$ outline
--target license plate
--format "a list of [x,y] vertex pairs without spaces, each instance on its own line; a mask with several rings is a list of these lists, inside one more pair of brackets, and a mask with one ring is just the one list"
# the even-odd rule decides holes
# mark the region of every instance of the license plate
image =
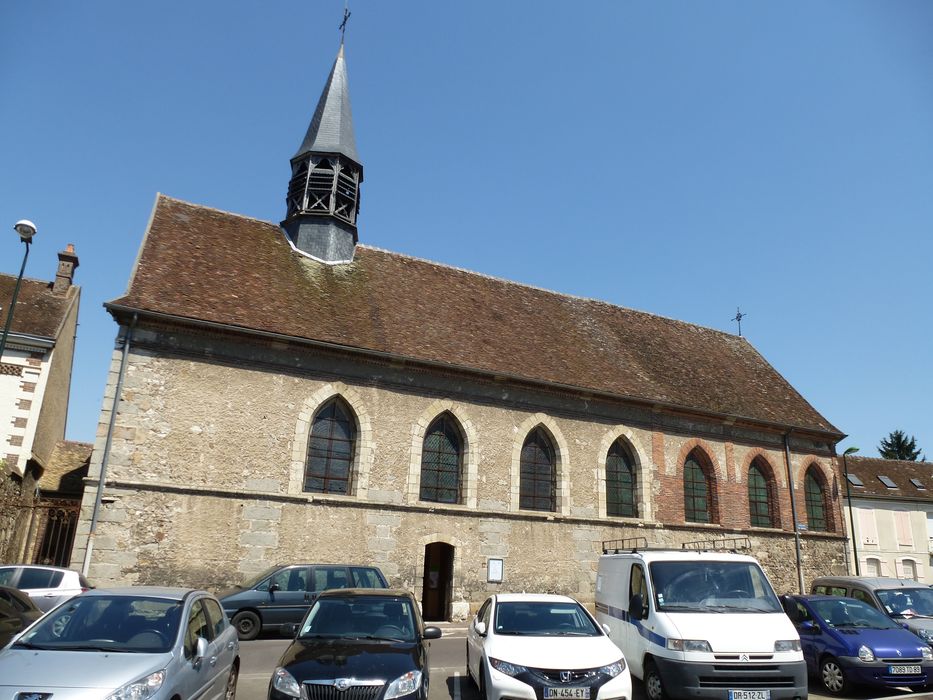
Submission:
[[729,690],[729,700],[770,700],[770,690]]
[[921,674],[921,665],[893,665],[888,667],[888,673],[892,675],[898,675]]
[[590,687],[544,687],[544,696],[545,700],[589,700],[590,696]]

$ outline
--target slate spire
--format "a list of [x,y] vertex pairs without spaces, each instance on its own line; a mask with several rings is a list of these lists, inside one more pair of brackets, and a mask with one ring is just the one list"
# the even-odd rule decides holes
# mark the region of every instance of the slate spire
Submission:
[[332,263],[351,261],[358,236],[356,222],[359,206],[359,186],[363,179],[363,171],[356,149],[343,44],[342,43],[301,146],[291,160],[291,178],[286,199],[287,213],[282,225],[295,247],[317,259]]

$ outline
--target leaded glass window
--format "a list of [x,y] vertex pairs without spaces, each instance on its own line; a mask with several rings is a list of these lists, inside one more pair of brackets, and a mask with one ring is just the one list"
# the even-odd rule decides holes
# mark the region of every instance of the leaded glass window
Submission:
[[552,512],[556,510],[555,485],[556,470],[555,451],[550,439],[543,429],[537,428],[530,433],[523,446],[520,459],[520,508],[525,509]]
[[805,496],[808,524],[810,531],[827,531],[827,526],[825,500],[825,496],[824,489],[811,467],[807,472],[805,478]]
[[606,483],[607,515],[616,516],[637,517],[637,508],[635,499],[636,487],[636,480],[634,466],[634,461],[628,448],[621,440],[616,440],[610,448],[606,461]]
[[333,494],[350,494],[352,483],[352,465],[355,453],[356,431],[355,420],[349,407],[343,400],[335,397],[323,406],[314,417],[310,434],[304,484],[304,491]]
[[462,442],[457,424],[449,413],[444,413],[429,426],[424,439],[422,449],[420,499],[424,501],[431,501],[443,503],[459,503],[461,499]]
[[687,522],[706,523],[712,523],[711,489],[708,478],[702,467],[697,460],[689,456],[684,465],[684,496],[685,518]]
[[748,486],[750,521],[751,525],[757,527],[774,527],[773,508],[770,483],[765,471],[753,462],[748,469]]

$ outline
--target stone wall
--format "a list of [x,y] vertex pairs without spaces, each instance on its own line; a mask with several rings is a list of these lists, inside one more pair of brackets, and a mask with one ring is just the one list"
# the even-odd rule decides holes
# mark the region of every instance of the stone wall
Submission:
[[[453,596],[461,613],[495,590],[559,591],[591,601],[601,540],[646,534],[654,544],[676,546],[685,541],[740,534],[752,537],[752,547],[780,591],[797,589],[794,527],[781,434],[761,428],[682,416],[608,400],[324,352],[271,343],[250,345],[219,335],[191,335],[168,329],[142,328],[134,338],[117,413],[102,504],[88,575],[96,585],[147,583],[223,587],[274,563],[294,561],[378,564],[393,583],[420,592],[426,544],[443,541],[455,547]],[[315,410],[337,394],[351,406],[357,420],[358,440],[353,492],[345,497],[302,492],[307,435]],[[427,424],[445,410],[461,424],[465,443],[463,503],[453,505],[419,502],[420,447]],[[518,510],[519,456],[524,439],[537,425],[545,428],[557,449],[557,509],[553,514]],[[687,454],[695,448],[703,451],[714,469],[721,525],[685,525],[681,469]],[[607,517],[605,505],[605,458],[610,445],[619,437],[628,444],[636,460],[639,518]],[[806,533],[801,539],[803,577],[844,570],[842,523],[833,491],[830,534]],[[71,565],[81,566],[100,471],[120,356],[115,352]],[[764,459],[775,481],[779,528],[750,528],[746,475],[750,461]],[[830,446],[797,438],[791,441],[794,488],[801,489],[806,468],[817,468],[829,487],[837,477]],[[487,558],[503,558],[506,576],[502,585],[485,583]],[[797,522],[806,523],[801,491],[797,493]]]

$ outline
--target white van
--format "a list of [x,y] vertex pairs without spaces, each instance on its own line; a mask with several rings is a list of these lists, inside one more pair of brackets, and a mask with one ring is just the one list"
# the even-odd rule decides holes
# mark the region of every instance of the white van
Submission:
[[603,542],[603,554],[599,560],[595,599],[597,619],[609,629],[610,638],[622,649],[633,676],[643,680],[648,700],[667,698],[716,698],[722,700],[766,700],[803,699],[807,697],[807,673],[798,635],[759,564],[753,557],[736,553],[736,549],[750,547],[747,537],[690,543],[680,550],[648,548],[645,537]]

